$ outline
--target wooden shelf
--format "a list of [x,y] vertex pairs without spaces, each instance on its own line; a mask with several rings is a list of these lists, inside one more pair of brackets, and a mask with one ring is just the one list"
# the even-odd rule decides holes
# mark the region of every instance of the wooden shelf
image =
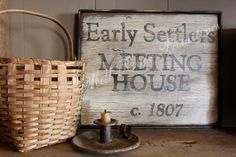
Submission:
[[[136,134],[141,137],[142,141],[141,147],[136,150],[129,152],[120,154],[114,156],[128,157],[145,157],[149,156],[158,157],[207,157],[236,157],[236,128],[232,129],[156,129],[136,128],[132,130]],[[0,156],[3,157],[61,157],[83,157],[96,156],[94,155],[80,152],[74,149],[70,142],[58,144],[37,150],[32,151],[24,153],[20,153],[13,149],[5,145],[0,145]]]

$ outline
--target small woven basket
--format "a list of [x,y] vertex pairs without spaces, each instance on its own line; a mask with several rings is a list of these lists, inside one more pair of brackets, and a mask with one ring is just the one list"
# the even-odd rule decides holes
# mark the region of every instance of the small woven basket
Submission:
[[0,14],[9,13],[20,13],[34,15],[48,19],[59,25],[65,33],[69,42],[70,54],[70,59],[76,61],[60,61],[36,59],[10,58],[0,58],[0,137],[0,141],[11,143],[21,152],[42,147],[53,144],[62,142],[76,134],[77,126],[80,118],[81,102],[84,83],[84,63],[75,59],[73,48],[73,43],[71,37],[66,29],[60,22],[53,18],[43,14],[31,11],[11,9],[0,11]]

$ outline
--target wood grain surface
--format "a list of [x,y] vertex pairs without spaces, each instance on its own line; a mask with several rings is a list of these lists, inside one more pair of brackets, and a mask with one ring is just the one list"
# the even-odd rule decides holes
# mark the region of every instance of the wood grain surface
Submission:
[[217,98],[218,86],[218,67],[217,63],[218,57],[218,31],[219,27],[218,23],[217,14],[188,14],[148,13],[81,13],[81,52],[82,60],[86,61],[87,65],[86,73],[87,77],[87,89],[82,110],[82,125],[92,124],[95,119],[99,118],[99,114],[105,109],[112,112],[112,117],[118,119],[119,123],[123,123],[139,125],[207,125],[216,123],[218,118]]
[[[9,30],[8,15],[1,15],[0,18],[0,57],[6,57],[9,53]],[[0,3],[0,10],[7,9],[8,4],[8,0],[1,0]]]
[[[128,152],[119,154],[111,155],[113,157],[158,157],[156,156],[165,157],[204,157],[236,157],[236,130],[223,129],[219,130],[209,129],[155,129],[138,129],[133,129],[133,133],[139,136],[142,140],[142,145],[138,149]],[[60,157],[64,156],[69,157],[97,157],[97,154],[86,153],[81,151],[76,150],[71,143],[71,141],[62,144],[58,144],[40,149],[32,151],[25,153],[20,153],[15,151],[10,147],[6,145],[1,145],[0,156],[5,157],[44,157]],[[86,131],[81,129],[78,132],[80,133]]]

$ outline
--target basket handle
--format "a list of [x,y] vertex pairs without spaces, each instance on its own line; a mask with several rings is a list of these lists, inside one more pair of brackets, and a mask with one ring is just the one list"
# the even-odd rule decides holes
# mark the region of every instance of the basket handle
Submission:
[[75,57],[74,50],[73,41],[71,36],[68,31],[62,23],[56,19],[52,17],[45,14],[40,13],[32,11],[27,10],[13,9],[5,9],[7,10],[2,10],[1,9],[0,14],[11,13],[16,13],[27,14],[36,16],[40,17],[45,18],[55,23],[63,30],[66,35],[68,41],[70,54],[69,53],[70,60],[76,60],[76,55]]

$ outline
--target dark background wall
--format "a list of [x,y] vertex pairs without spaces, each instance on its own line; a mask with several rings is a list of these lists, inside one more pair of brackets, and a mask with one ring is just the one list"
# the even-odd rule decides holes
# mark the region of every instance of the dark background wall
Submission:
[[[130,9],[153,10],[215,10],[223,12],[223,43],[222,62],[222,87],[221,91],[222,95],[222,125],[227,127],[236,126],[236,96],[235,92],[236,86],[236,65],[234,60],[236,60],[236,1],[232,0],[9,0],[9,8],[27,9],[41,12],[55,17],[63,22],[73,35],[74,29],[74,15],[80,8],[87,9]],[[55,25],[43,19],[35,18],[30,16],[16,15],[11,15],[10,18],[11,25],[10,30],[10,44],[11,52],[7,56],[15,56],[30,57],[45,58],[64,59],[66,55],[65,54],[67,48],[62,31]]]

